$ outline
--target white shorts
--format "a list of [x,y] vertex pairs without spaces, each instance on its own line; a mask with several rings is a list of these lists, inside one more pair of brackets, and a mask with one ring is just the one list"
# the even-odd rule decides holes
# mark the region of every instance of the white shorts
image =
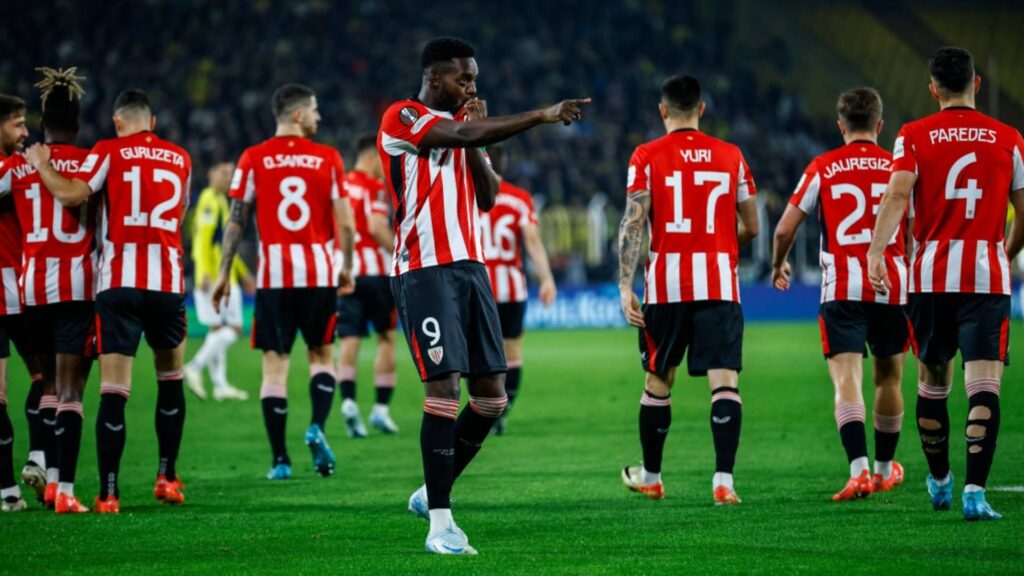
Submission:
[[212,300],[212,292],[205,292],[198,288],[193,289],[193,297],[197,318],[200,324],[207,326],[242,326],[242,292],[238,283],[230,286],[230,294],[227,306],[222,307],[220,314],[215,311]]

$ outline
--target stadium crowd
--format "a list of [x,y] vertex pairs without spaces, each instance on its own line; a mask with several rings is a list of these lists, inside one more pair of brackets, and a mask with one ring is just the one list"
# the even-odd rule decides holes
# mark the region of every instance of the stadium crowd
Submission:
[[[817,126],[804,111],[800,98],[774,86],[759,85],[753,69],[735,68],[730,21],[703,13],[696,5],[655,0],[626,2],[595,11],[582,2],[541,3],[511,19],[502,19],[502,5],[458,1],[447,3],[444,11],[423,11],[412,1],[354,2],[337,11],[326,0],[271,1],[95,3],[91,10],[74,10],[75,1],[56,0],[54,11],[24,10],[21,26],[13,27],[0,41],[9,57],[0,62],[0,92],[29,95],[35,65],[77,65],[90,86],[83,104],[82,143],[111,135],[110,106],[119,91],[130,86],[146,90],[153,100],[161,134],[191,152],[198,175],[217,162],[236,158],[244,147],[273,133],[273,118],[266,104],[274,87],[289,81],[303,82],[318,91],[324,121],[317,139],[340,149],[347,160],[353,156],[352,143],[360,133],[374,132],[387,103],[415,93],[416,55],[427,39],[442,29],[474,41],[481,64],[480,93],[494,115],[524,110],[582,93],[595,99],[588,120],[570,127],[532,132],[510,144],[509,179],[536,195],[553,267],[561,282],[604,281],[614,277],[614,245],[628,158],[634,147],[662,130],[652,100],[663,77],[682,70],[703,78],[709,106],[704,123],[708,133],[734,141],[744,150],[773,221],[779,214],[807,159],[825,150],[832,126]],[[45,47],[42,51],[15,50],[21,44]],[[276,30],[272,42],[263,37],[264,30]],[[669,42],[647,43],[650,37],[669,38]],[[776,58],[786,59],[785,48],[779,48]],[[192,194],[204,183],[198,178]]]

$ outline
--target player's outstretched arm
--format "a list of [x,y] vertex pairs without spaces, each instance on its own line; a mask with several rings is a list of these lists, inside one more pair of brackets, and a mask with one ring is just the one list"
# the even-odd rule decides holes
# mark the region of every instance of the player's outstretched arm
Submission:
[[1024,189],[1019,189],[1011,192],[1010,201],[1014,208],[1014,217],[1008,237],[1007,242],[1007,256],[1012,263],[1024,247]]
[[644,327],[644,319],[639,300],[633,289],[633,280],[642,249],[645,225],[649,215],[651,200],[649,189],[628,193],[625,211],[620,225],[619,236],[619,280],[620,304],[627,321],[633,326]]
[[468,122],[458,122],[444,118],[433,126],[420,142],[420,148],[455,148],[482,147],[497,143],[541,124],[562,122],[567,125],[582,118],[582,107],[591,102],[591,98],[565,100],[547,108],[505,116],[483,118]]
[[250,204],[240,200],[232,199],[230,209],[229,220],[222,241],[222,253],[217,281],[213,289],[212,300],[215,310],[220,312],[222,301],[226,301],[230,293],[230,271],[239,248],[251,208]]
[[80,205],[88,199],[92,192],[87,183],[78,179],[66,179],[50,165],[51,153],[49,146],[39,143],[35,143],[26,152],[26,159],[37,171],[44,185],[64,207],[75,207]]
[[911,193],[917,178],[914,172],[900,170],[893,173],[881,202],[868,253],[868,276],[874,290],[886,294],[891,288],[891,284],[883,257],[885,247],[896,232],[901,222],[905,217]]
[[540,283],[539,290],[539,296],[542,303],[546,306],[551,306],[557,295],[557,288],[555,284],[548,257],[542,241],[539,226],[535,224],[529,224],[522,229],[524,246],[537,274]]
[[738,223],[737,238],[740,249],[745,246],[758,236],[760,231],[760,223],[758,210],[756,199],[752,197],[737,204]]
[[797,207],[788,203],[784,213],[777,226],[774,233],[773,252],[773,261],[772,286],[781,291],[789,290],[790,282],[791,267],[788,261],[788,256],[795,241],[797,232],[807,215]]
[[342,255],[343,267],[340,273],[338,289],[339,294],[351,294],[354,290],[354,281],[352,273],[355,237],[356,232],[355,228],[354,215],[348,196],[333,200],[336,227],[335,236],[339,242]]

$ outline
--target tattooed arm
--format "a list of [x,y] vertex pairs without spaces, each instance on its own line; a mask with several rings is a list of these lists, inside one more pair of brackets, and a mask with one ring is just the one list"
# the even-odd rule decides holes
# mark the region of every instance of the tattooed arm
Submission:
[[643,190],[627,195],[626,208],[620,225],[619,236],[619,279],[620,301],[623,313],[630,324],[639,327],[644,327],[644,320],[639,300],[633,290],[633,280],[642,249],[645,228],[650,210],[650,191]]
[[230,291],[229,283],[231,267],[240,245],[251,207],[252,205],[240,200],[232,199],[230,209],[229,221],[222,240],[222,256],[219,268],[219,275],[212,294],[213,305],[216,311],[220,313],[222,302],[226,304]]

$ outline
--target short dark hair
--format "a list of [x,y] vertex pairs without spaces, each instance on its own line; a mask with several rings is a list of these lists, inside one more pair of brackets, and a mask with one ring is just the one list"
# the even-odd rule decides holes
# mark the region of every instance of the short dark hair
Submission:
[[6,121],[12,117],[25,114],[26,109],[25,101],[15,96],[0,94],[0,122]]
[[116,115],[121,111],[151,113],[151,108],[149,98],[145,92],[135,89],[129,89],[121,92],[116,99],[114,103],[113,110]]
[[84,96],[84,90],[79,81],[86,79],[75,75],[78,68],[58,69],[43,67],[36,70],[42,73],[43,79],[34,85],[41,90],[42,116],[40,122],[41,128],[70,132],[77,132],[79,127],[79,117],[81,105],[81,100]]
[[307,104],[309,100],[315,96],[315,92],[310,88],[306,86],[294,83],[288,83],[278,88],[274,93],[272,97],[273,114],[276,118],[280,118],[294,110],[297,107]]
[[486,150],[494,170],[498,175],[503,175],[507,168],[508,160],[508,154],[505,148],[499,145],[491,145],[493,146],[488,146]]
[[672,76],[663,83],[661,89],[662,101],[670,107],[682,112],[689,112],[695,109],[701,100],[702,92],[700,82],[693,76],[682,74]]
[[975,75],[974,58],[968,50],[956,47],[943,47],[938,49],[928,61],[929,69],[931,76],[939,87],[953,94],[960,94],[967,90]]
[[837,114],[849,131],[864,131],[874,129],[882,116],[883,106],[880,94],[874,89],[867,86],[846,91],[841,94],[836,105]]
[[462,39],[453,37],[438,37],[429,41],[424,48],[421,57],[421,68],[425,70],[430,68],[438,63],[450,61],[459,58],[469,58],[475,56],[475,51],[472,45]]
[[376,150],[377,140],[377,135],[370,133],[365,133],[358,136],[355,142],[356,154],[361,154],[365,151],[371,149]]

